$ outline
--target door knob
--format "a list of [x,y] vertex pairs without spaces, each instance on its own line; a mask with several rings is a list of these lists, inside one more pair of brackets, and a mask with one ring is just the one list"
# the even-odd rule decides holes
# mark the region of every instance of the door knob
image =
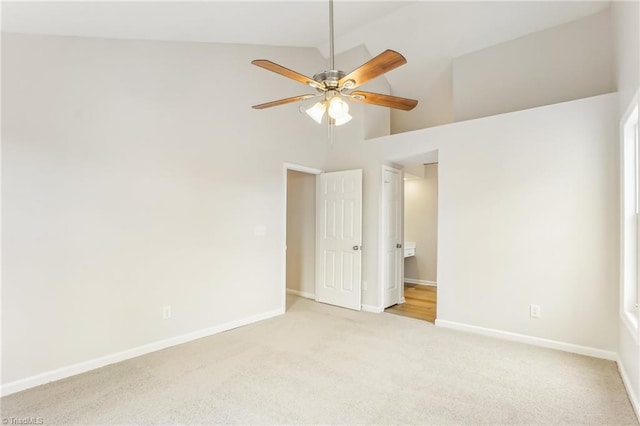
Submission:
[[357,245],[354,245],[353,248],[354,251],[357,251],[361,248]]
[[396,244],[396,248],[402,248],[402,244],[398,243]]

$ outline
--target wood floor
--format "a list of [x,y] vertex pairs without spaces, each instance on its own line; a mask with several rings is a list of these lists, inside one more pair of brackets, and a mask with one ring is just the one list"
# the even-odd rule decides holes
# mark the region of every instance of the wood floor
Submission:
[[405,303],[394,305],[386,309],[385,312],[414,318],[434,322],[436,318],[437,287],[405,283],[404,289]]

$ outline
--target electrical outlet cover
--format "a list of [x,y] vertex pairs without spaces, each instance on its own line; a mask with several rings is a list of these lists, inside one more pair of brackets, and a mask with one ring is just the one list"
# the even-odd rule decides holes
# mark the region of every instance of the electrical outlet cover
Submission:
[[169,319],[171,316],[171,306],[164,306],[162,310],[162,315],[163,319]]
[[540,318],[541,314],[541,309],[540,305],[536,305],[532,304],[530,306],[530,316],[533,318]]

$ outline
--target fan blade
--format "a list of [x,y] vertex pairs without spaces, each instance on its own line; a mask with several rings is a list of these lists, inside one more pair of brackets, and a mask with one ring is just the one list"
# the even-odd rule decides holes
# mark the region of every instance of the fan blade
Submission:
[[412,110],[418,103],[418,101],[411,99],[376,93],[360,91],[355,91],[348,95],[353,101],[399,109],[406,111]]
[[323,94],[304,94],[306,95],[301,95],[293,97],[278,100],[270,102],[252,106],[252,108],[257,109],[263,109],[267,108],[286,104],[294,102],[308,99],[320,96]]
[[407,63],[406,59],[399,53],[392,50],[386,50],[380,54],[351,72],[338,81],[340,86],[351,79],[355,84],[345,88],[351,89],[359,86],[381,75]]
[[315,88],[324,89],[324,85],[308,77],[287,68],[268,60],[258,59],[260,60],[253,60],[251,63],[255,65],[284,76]]

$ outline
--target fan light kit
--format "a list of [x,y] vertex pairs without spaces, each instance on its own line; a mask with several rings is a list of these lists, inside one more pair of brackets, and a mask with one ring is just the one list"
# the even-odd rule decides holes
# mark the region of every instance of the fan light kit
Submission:
[[352,117],[349,113],[349,105],[337,95],[334,95],[321,102],[317,102],[310,108],[306,109],[306,113],[315,121],[320,125],[326,110],[330,119],[334,120],[334,125],[341,125],[350,121]]
[[318,94],[306,94],[252,106],[256,109],[262,109],[315,98],[322,97],[323,99],[304,111],[320,125],[325,115],[327,115],[328,124],[338,126],[348,122],[353,118],[349,113],[349,105],[345,100],[393,108],[408,111],[413,109],[419,101],[410,99],[376,93],[351,90],[406,63],[406,60],[400,53],[388,49],[348,74],[334,68],[334,58],[333,0],[329,0],[330,36],[330,70],[317,73],[311,78],[270,61],[262,59],[254,60],[252,64],[284,76],[310,86],[317,90]]

